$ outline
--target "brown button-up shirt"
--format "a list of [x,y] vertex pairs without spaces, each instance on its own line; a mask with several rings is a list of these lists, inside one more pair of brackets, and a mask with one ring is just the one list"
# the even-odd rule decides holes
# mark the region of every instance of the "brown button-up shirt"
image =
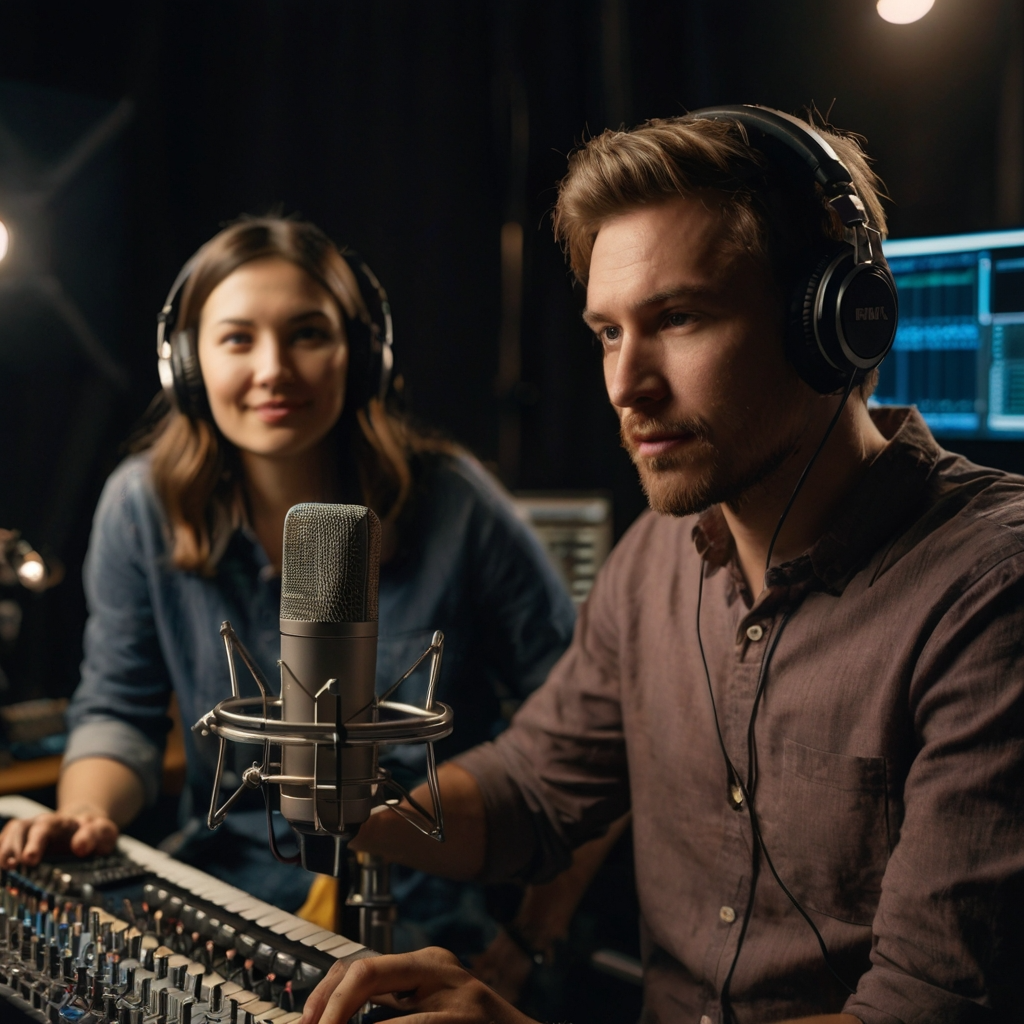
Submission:
[[[1024,479],[976,466],[939,448],[916,411],[887,409],[872,412],[889,443],[867,471],[826,534],[804,555],[771,571],[768,589],[752,604],[736,566],[732,539],[717,508],[694,520],[646,514],[614,550],[580,616],[572,646],[503,735],[459,759],[481,784],[488,813],[488,878],[543,879],[568,864],[569,852],[632,807],[646,987],[644,1021],[697,1023],[703,1015],[721,1019],[721,993],[752,905],[729,993],[737,1020],[753,1022],[845,1009],[869,1024],[1024,1019],[1024,836]],[[724,745],[744,780],[749,779],[748,727],[762,666],[768,664],[754,728],[757,781],[753,802],[767,851],[780,878],[820,930],[836,970],[853,995],[827,969],[813,933],[759,856],[755,883],[750,809],[733,807],[697,639],[697,596],[704,557],[701,629]]]

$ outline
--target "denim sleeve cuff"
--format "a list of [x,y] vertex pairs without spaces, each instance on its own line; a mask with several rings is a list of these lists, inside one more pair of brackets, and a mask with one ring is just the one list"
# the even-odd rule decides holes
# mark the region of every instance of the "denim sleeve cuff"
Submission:
[[162,752],[140,730],[124,721],[112,719],[87,720],[74,728],[68,738],[62,765],[62,770],[75,761],[91,757],[102,757],[120,762],[136,773],[142,783],[147,806],[154,804],[159,796],[162,779]]
[[478,880],[487,883],[529,880],[538,852],[538,845],[533,818],[520,790],[507,771],[500,753],[494,743],[484,743],[453,759],[454,763],[473,776],[480,788],[484,801],[487,832],[485,866]]

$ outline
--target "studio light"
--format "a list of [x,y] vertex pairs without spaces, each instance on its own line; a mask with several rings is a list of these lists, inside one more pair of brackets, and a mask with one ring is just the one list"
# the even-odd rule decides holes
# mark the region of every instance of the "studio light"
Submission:
[[0,219],[0,261],[2,261],[7,254],[9,247],[9,232],[5,224]]
[[877,9],[879,16],[890,23],[899,24],[909,24],[922,18],[930,11],[934,4],[935,0],[877,0]]

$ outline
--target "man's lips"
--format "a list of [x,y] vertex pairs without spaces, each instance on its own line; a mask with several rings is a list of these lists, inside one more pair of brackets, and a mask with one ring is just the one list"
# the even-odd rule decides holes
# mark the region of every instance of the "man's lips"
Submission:
[[306,408],[309,403],[295,400],[282,400],[280,401],[268,401],[252,407],[257,416],[264,422],[272,424],[282,422],[295,413]]
[[631,438],[634,451],[641,457],[656,457],[664,454],[695,439],[695,434],[688,432],[668,433],[663,432],[644,436],[635,435]]

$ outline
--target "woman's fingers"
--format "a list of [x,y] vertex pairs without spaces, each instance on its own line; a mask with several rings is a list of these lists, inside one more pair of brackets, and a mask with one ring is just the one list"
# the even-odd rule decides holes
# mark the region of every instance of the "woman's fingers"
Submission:
[[116,843],[118,832],[116,824],[105,816],[89,813],[74,815],[57,812],[39,815],[34,818],[9,821],[0,834],[0,867],[11,868],[20,863],[31,865],[38,864],[47,850],[55,846],[61,849],[69,849],[77,856],[86,856],[92,853],[106,854],[112,851]]
[[83,857],[93,853],[105,855],[113,851],[118,835],[117,826],[109,818],[94,816],[78,819],[78,826],[70,840],[70,849],[75,856]]
[[16,819],[8,822],[0,834],[0,865],[4,868],[12,868],[18,863],[24,844],[24,838],[29,826],[29,821]]

